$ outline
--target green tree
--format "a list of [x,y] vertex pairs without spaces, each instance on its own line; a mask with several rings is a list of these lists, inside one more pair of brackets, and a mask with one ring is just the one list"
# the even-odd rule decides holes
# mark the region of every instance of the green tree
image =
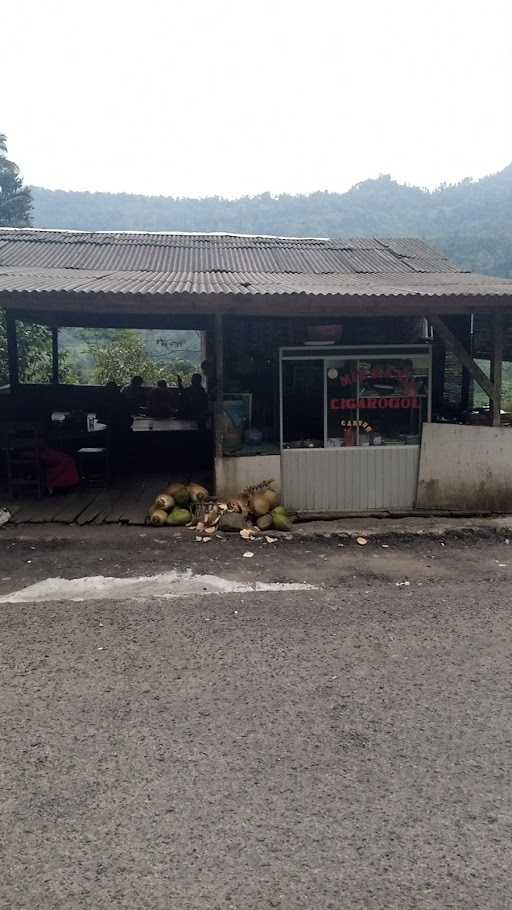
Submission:
[[[6,136],[0,133],[0,227],[28,227],[31,223],[32,198],[30,189],[23,185],[18,166],[7,157],[7,145]],[[52,355],[51,332],[47,327],[30,323],[17,322],[17,339],[20,381],[30,383],[47,383],[51,381],[52,369],[51,359]],[[9,382],[7,358],[6,322],[4,311],[0,309],[0,386]],[[67,382],[76,381],[76,377],[65,355],[60,358],[60,380]]]
[[185,380],[189,378],[195,367],[188,361],[181,359],[172,364],[157,364],[147,355],[142,334],[133,330],[118,331],[115,338],[107,344],[90,344],[89,350],[93,357],[95,365],[95,378],[97,384],[104,385],[111,380],[120,386],[127,385],[133,376],[140,375],[148,385],[155,385],[161,378],[173,383],[178,369]]
[[[7,147],[6,136],[0,132],[0,227],[23,227],[31,225],[31,214],[32,202],[30,190],[23,185],[18,166],[7,158]],[[18,331],[18,338],[20,377],[29,381],[49,381],[38,377],[45,376],[46,364],[50,361],[51,351],[51,339],[44,327],[28,325]],[[0,385],[8,384],[7,347],[5,317],[4,311],[0,309]]]
[[[46,383],[51,381],[51,336],[47,327],[17,322],[17,331],[19,376],[21,382]],[[0,385],[5,385],[9,383],[7,352],[6,323],[4,310],[0,310]]]
[[15,227],[23,227],[30,226],[31,221],[32,198],[30,189],[24,186],[20,175],[18,166],[7,158],[7,142],[5,134],[0,133],[0,226]]
[[[17,321],[17,339],[19,376],[20,382],[27,383],[42,384],[51,382],[52,376],[52,352],[51,333],[48,327],[31,323],[26,323]],[[6,385],[9,381],[7,361],[7,349],[5,315],[4,311],[0,309],[0,385]],[[77,379],[76,371],[72,367],[67,352],[61,352],[59,363],[59,378],[61,382],[76,383]]]

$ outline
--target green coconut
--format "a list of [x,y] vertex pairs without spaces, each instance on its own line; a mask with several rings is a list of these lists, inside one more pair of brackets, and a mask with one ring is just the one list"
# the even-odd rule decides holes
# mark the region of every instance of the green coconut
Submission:
[[272,518],[273,526],[276,530],[281,531],[289,531],[291,528],[290,520],[288,515],[284,507],[280,506],[275,508],[272,512]]
[[192,521],[192,516],[189,510],[187,509],[176,506],[169,514],[167,520],[167,524],[171,526],[183,526],[188,524]]

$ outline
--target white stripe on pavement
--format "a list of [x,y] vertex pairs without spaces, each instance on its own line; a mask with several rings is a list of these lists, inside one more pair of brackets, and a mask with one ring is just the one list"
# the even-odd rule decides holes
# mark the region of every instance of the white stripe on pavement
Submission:
[[56,577],[47,579],[0,597],[0,603],[18,603],[60,601],[81,602],[102,599],[111,600],[161,598],[171,598],[215,594],[238,593],[277,592],[315,590],[316,586],[303,583],[272,583],[260,582],[248,583],[213,575],[196,575],[189,570],[184,572],[172,571],[151,576],[124,578],[101,576],[89,576],[71,579]]

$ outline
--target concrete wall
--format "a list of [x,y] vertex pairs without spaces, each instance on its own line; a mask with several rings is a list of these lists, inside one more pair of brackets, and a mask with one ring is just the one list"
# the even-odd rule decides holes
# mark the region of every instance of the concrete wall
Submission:
[[423,430],[416,507],[424,509],[443,509],[508,512],[512,510],[512,429],[435,424],[425,424]]
[[228,498],[236,496],[246,487],[257,484],[265,480],[274,480],[279,487],[281,482],[281,462],[280,455],[267,455],[263,456],[231,457],[216,458],[215,463],[216,494],[222,498]]

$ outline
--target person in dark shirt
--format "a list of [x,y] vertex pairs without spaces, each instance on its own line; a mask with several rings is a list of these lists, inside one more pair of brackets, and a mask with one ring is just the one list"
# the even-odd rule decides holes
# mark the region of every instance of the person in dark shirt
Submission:
[[146,402],[146,394],[143,387],[144,381],[141,376],[134,376],[131,380],[130,384],[123,389],[122,393],[123,397],[130,405],[132,415],[135,415],[141,412],[145,406]]
[[209,360],[204,360],[201,364],[201,371],[206,381],[206,385],[208,397],[213,401],[216,385],[216,379],[215,364]]
[[166,380],[159,380],[156,387],[153,391],[150,398],[150,416],[156,419],[169,419],[172,415],[171,398],[168,386]]
[[99,422],[104,423],[117,435],[125,433],[130,430],[132,425],[131,402],[122,394],[120,389],[115,382],[110,382],[106,383],[105,390],[106,394],[100,407],[98,408],[96,416]]
[[197,421],[200,427],[204,428],[208,414],[208,396],[202,384],[202,376],[198,373],[194,373],[191,378],[191,383],[189,387],[184,387],[180,376],[177,377],[177,381],[180,392],[182,416]]

